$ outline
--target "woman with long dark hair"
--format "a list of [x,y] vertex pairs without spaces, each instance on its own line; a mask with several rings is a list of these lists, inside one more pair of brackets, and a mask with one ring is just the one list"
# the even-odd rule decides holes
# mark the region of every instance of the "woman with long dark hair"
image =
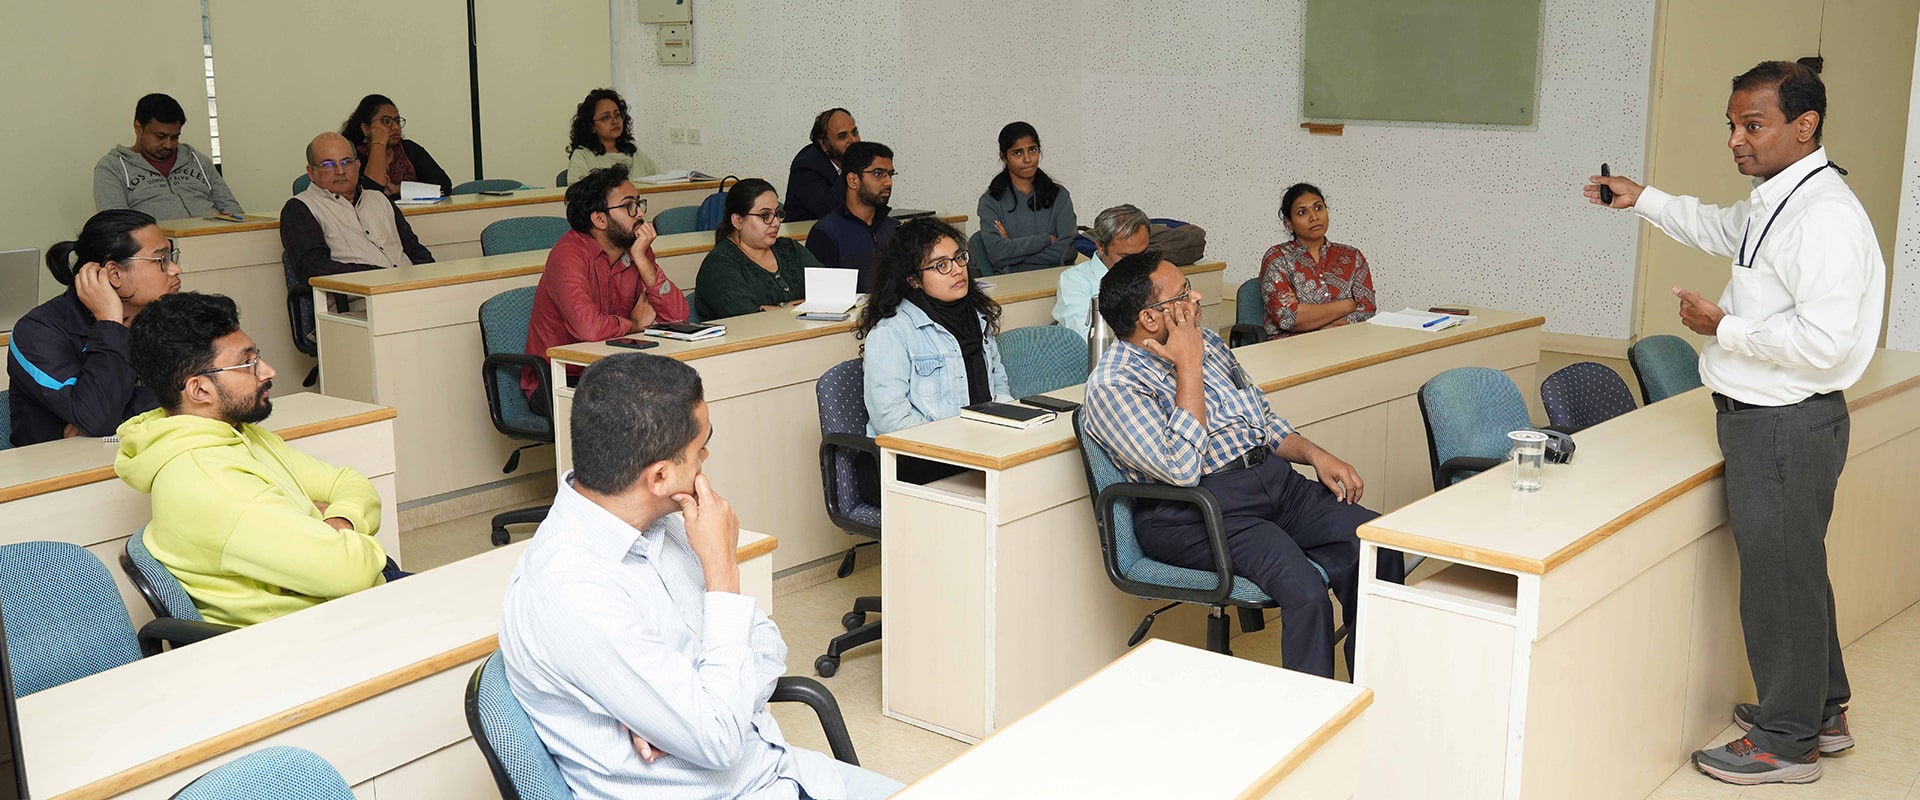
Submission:
[[1057,267],[1073,262],[1073,243],[1077,222],[1069,192],[1039,168],[1042,147],[1035,127],[1020,120],[1003,127],[998,136],[998,153],[1004,167],[992,180],[977,204],[986,264],[975,265],[985,273],[1005,273]]
[[779,236],[785,212],[775,188],[764,179],[750,178],[735,183],[727,193],[724,212],[715,233],[715,245],[702,262],[696,278],[694,300],[701,319],[707,321],[797,305],[805,299],[805,268],[822,266],[816,258],[797,241]]
[[1378,312],[1370,266],[1364,256],[1353,246],[1331,242],[1326,235],[1330,218],[1323,193],[1313,184],[1297,183],[1285,191],[1279,215],[1293,237],[1268,249],[1262,260],[1261,285],[1264,308],[1264,326],[1269,337],[1279,338],[1331,327],[1363,322]]
[[413,181],[440,185],[443,196],[451,193],[453,185],[449,176],[422,146],[402,135],[406,122],[391,99],[378,94],[364,96],[339,131],[355,148],[362,165],[361,185],[381,190],[391,198],[398,196],[402,181]]
[[124,420],[157,407],[156,395],[138,383],[129,358],[129,329],[134,319],[149,303],[180,288],[178,253],[150,215],[133,210],[107,210],[90,217],[75,241],[60,242],[49,248],[45,263],[56,280],[70,288],[25,314],[13,328],[7,354],[13,445],[24,446],[67,437],[112,435]]
[[578,106],[571,123],[568,148],[569,162],[567,176],[569,183],[576,182],[593,170],[612,166],[617,163],[626,165],[631,175],[641,177],[658,174],[659,170],[654,161],[635,146],[631,119],[627,102],[613,89],[602,88],[591,91]]
[[855,336],[864,340],[865,400],[873,434],[883,434],[957,415],[964,406],[991,400],[1011,400],[1009,385],[996,340],[1002,308],[971,279],[965,237],[958,229],[936,219],[920,218],[905,223],[880,244],[874,255],[874,290],[862,312]]

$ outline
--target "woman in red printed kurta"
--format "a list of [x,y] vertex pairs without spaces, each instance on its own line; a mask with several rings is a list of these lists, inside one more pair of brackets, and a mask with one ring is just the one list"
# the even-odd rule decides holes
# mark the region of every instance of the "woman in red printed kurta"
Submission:
[[1370,268],[1364,256],[1355,247],[1327,241],[1328,213],[1323,194],[1311,184],[1300,183],[1290,187],[1284,195],[1281,216],[1294,237],[1269,249],[1263,258],[1261,277],[1265,330],[1270,338],[1279,338],[1329,327],[1363,322],[1378,312]]

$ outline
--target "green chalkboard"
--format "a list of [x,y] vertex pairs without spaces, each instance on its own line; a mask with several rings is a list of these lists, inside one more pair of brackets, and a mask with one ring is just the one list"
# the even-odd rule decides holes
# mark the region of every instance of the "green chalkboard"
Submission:
[[1303,114],[1308,119],[1386,120],[1527,125],[1534,122],[1540,35],[1540,0],[1307,0]]

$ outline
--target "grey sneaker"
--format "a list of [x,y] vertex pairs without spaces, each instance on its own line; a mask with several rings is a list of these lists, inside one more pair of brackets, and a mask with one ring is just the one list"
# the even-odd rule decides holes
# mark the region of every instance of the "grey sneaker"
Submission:
[[1782,783],[1801,784],[1814,782],[1821,777],[1822,770],[1817,749],[1803,760],[1789,759],[1762,750],[1743,737],[1718,748],[1695,751],[1692,760],[1697,769],[1708,776],[1727,783],[1739,785],[1751,785],[1767,783]]
[[[1819,731],[1817,748],[1822,755],[1830,755],[1848,750],[1855,746],[1855,739],[1850,735],[1845,706],[1840,713],[1823,721]],[[1758,705],[1753,704],[1737,704],[1733,716],[1734,723],[1744,732],[1751,730],[1759,711]]]

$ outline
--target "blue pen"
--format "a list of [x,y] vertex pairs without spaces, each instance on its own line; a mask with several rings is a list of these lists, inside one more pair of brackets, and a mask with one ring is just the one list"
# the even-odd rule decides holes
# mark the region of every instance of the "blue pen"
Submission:
[[1422,328],[1430,328],[1435,326],[1448,320],[1448,316],[1443,316],[1422,325]]

